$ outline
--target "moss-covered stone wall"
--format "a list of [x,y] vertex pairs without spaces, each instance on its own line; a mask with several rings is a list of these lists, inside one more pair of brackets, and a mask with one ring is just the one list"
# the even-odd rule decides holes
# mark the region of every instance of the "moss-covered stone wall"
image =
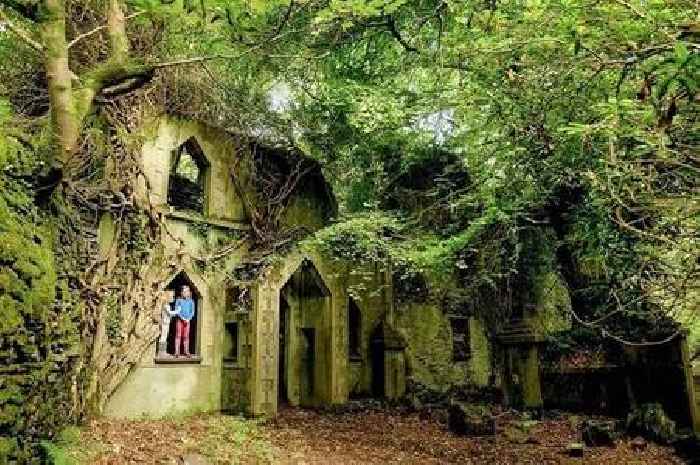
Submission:
[[27,464],[35,460],[37,440],[47,437],[72,418],[70,375],[77,351],[78,333],[76,317],[80,309],[74,306],[54,257],[55,244],[50,221],[36,208],[33,188],[23,180],[37,169],[35,154],[27,152],[25,148],[0,134],[0,464],[12,459]]
[[396,328],[404,333],[407,344],[407,361],[410,380],[424,386],[433,391],[444,392],[467,385],[486,386],[492,373],[491,346],[484,326],[481,320],[475,317],[469,317],[469,339],[470,355],[467,360],[455,361],[453,355],[453,336],[449,318],[437,302],[407,302],[397,305],[395,316]]

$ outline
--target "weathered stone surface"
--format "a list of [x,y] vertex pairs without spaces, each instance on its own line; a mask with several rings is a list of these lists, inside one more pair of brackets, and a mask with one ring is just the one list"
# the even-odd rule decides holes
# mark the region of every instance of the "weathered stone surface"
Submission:
[[585,447],[583,443],[571,443],[567,445],[566,452],[570,457],[579,458],[583,458],[584,452]]
[[509,442],[516,444],[524,444],[528,443],[532,444],[536,444],[540,442],[531,432],[532,428],[541,422],[534,420],[523,420],[521,421],[514,421],[509,423],[506,427],[503,433]]
[[453,402],[448,409],[448,426],[449,430],[457,434],[468,436],[482,436],[495,435],[496,431],[495,419],[488,408],[484,406],[464,404],[457,402]]
[[627,421],[627,429],[630,434],[638,435],[650,440],[657,441],[664,444],[669,443],[676,438],[676,425],[674,421],[669,418],[660,404],[655,403],[651,404],[644,404],[629,415]]
[[608,446],[614,446],[615,442],[620,436],[619,429],[616,421],[608,420],[586,420],[581,425],[581,432],[583,440],[587,446],[593,447]]

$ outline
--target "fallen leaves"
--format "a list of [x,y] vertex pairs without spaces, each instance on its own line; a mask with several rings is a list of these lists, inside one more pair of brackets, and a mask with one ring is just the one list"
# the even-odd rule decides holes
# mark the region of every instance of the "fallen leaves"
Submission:
[[682,464],[670,449],[649,443],[642,451],[634,447],[631,440],[618,440],[613,448],[585,448],[583,459],[567,457],[565,450],[568,444],[581,441],[574,422],[562,417],[527,423],[527,441],[513,441],[504,431],[522,428],[523,420],[515,415],[501,415],[498,420],[498,435],[489,437],[470,438],[453,435],[436,417],[393,410],[357,409],[349,413],[331,413],[285,407],[275,419],[265,423],[228,416],[210,415],[168,420],[100,420],[90,423],[82,434],[85,440],[102,444],[101,455],[91,462],[97,465],[150,464],[176,464],[176,458],[187,453],[199,453],[211,460],[212,464],[366,465],[391,464],[434,465],[441,464],[597,464]]

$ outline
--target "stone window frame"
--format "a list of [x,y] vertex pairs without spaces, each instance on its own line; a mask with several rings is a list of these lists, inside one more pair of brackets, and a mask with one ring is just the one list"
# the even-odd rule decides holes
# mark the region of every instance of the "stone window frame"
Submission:
[[252,289],[250,283],[240,282],[226,287],[225,294],[225,307],[222,330],[224,339],[228,337],[228,325],[235,325],[236,329],[235,340],[235,357],[225,353],[222,354],[222,361],[225,366],[234,368],[239,367],[242,360],[243,340],[243,332],[245,317],[252,312]]
[[[195,304],[195,326],[190,328],[190,338],[194,330],[194,350],[191,357],[183,357],[175,358],[171,353],[166,357],[160,357],[157,353],[154,358],[154,362],[156,366],[176,364],[201,364],[202,360],[202,334],[204,298],[202,293],[189,275],[187,271],[183,270],[173,276],[168,287],[182,275],[184,276],[186,283],[191,289]],[[168,345],[170,345],[170,339],[175,336],[171,332],[168,336]],[[176,300],[178,292],[176,289]]]
[[[462,362],[469,361],[472,355],[470,335],[471,324],[470,323],[470,317],[461,315],[448,315],[449,320],[452,345],[452,360],[455,362]],[[458,324],[461,328],[456,328]]]
[[[224,337],[228,337],[232,334],[235,334],[233,343],[231,347],[232,353],[223,353],[223,362],[228,365],[237,365],[240,359],[241,343],[240,345],[241,333],[241,326],[239,321],[233,320],[228,320],[224,322]],[[231,327],[235,328],[235,332],[231,333],[229,329]]]
[[[193,135],[170,151],[167,175],[167,180],[166,203],[173,211],[194,213],[206,218],[209,213],[209,202],[211,187],[211,174],[212,164],[202,146],[197,136]],[[182,150],[189,144],[194,144],[197,150],[187,151],[195,162],[200,173],[198,178],[201,178],[202,198],[202,204],[201,211],[190,210],[171,204],[171,199],[172,175],[178,164]]]

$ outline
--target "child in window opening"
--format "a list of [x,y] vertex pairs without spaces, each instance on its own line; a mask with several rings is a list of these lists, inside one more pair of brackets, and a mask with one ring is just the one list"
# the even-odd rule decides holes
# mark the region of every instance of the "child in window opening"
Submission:
[[175,354],[176,358],[180,355],[181,341],[184,348],[184,357],[190,357],[189,346],[190,322],[195,313],[195,307],[190,288],[188,285],[183,285],[181,289],[181,297],[176,300],[175,305],[175,311],[178,317],[175,341]]
[[161,315],[160,313],[161,331],[158,346],[158,357],[167,357],[167,341],[172,317],[177,315],[176,311],[171,309],[171,304],[175,299],[175,291],[167,289],[164,292],[161,298],[160,303]]

